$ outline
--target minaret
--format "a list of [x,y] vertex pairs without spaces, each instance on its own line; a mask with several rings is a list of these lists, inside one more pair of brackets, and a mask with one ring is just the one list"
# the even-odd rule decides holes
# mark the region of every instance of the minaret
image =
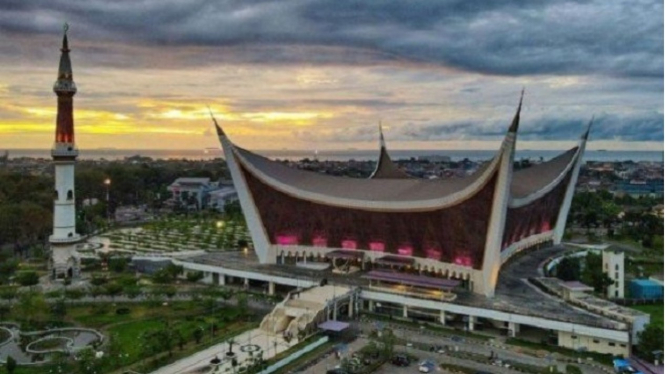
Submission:
[[53,90],[57,96],[58,105],[55,136],[55,140],[51,152],[55,169],[55,182],[53,223],[53,233],[49,239],[51,247],[51,259],[49,266],[52,278],[69,278],[78,276],[80,267],[80,260],[75,245],[82,239],[76,232],[76,223],[74,185],[75,163],[78,153],[74,140],[73,97],[77,90],[73,78],[68,46],[67,31],[68,27],[65,23],[58,75]]

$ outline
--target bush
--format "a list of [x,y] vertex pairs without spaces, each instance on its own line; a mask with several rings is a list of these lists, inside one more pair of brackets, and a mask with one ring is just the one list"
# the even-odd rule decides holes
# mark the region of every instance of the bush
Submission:
[[38,274],[34,271],[22,271],[17,273],[16,277],[16,281],[22,286],[33,286],[38,284],[39,282],[39,278]]
[[583,374],[582,370],[578,367],[574,365],[570,365],[570,364],[566,366],[566,374]]
[[130,308],[125,307],[121,307],[116,309],[116,314],[119,315],[126,315],[131,313],[131,312]]

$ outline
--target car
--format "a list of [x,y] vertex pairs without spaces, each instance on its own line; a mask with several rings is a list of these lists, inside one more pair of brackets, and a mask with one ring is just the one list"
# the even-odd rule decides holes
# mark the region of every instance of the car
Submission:
[[429,360],[425,360],[420,363],[418,370],[422,373],[427,373],[434,372],[436,369],[436,365],[433,361]]
[[409,366],[410,362],[409,358],[405,355],[401,354],[397,354],[391,359],[391,363],[396,366],[403,367]]

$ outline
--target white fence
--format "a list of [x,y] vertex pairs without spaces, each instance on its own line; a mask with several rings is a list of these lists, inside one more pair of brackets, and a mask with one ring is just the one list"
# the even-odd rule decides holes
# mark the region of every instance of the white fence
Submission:
[[325,336],[299,350],[270,366],[261,372],[261,374],[269,374],[274,372],[278,370],[301,357],[303,355],[311,351],[325,343],[329,340],[328,336]]

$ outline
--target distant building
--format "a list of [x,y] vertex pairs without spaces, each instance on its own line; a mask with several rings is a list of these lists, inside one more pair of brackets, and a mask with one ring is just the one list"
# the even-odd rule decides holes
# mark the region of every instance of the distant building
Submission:
[[196,208],[199,209],[208,205],[209,197],[210,192],[218,189],[218,183],[211,182],[210,178],[194,178],[185,177],[176,179],[171,185],[166,188],[172,193],[172,197],[174,201],[183,205],[184,206],[189,206],[196,205]]
[[446,163],[451,162],[451,158],[449,156],[441,155],[426,155],[424,156],[419,156],[418,159],[420,161],[427,161],[431,163]]
[[663,178],[659,179],[641,180],[636,179],[617,182],[615,193],[620,194],[626,194],[635,197],[644,196],[659,197],[663,197]]
[[237,192],[234,187],[228,186],[210,192],[207,206],[212,209],[219,210],[217,211],[223,212],[226,205],[231,202],[238,201],[238,196]]
[[603,271],[615,282],[607,288],[607,298],[624,298],[624,277],[625,273],[624,271],[625,257],[624,252],[609,250],[604,250],[602,254]]
[[640,299],[663,299],[663,283],[659,282],[649,279],[635,279],[630,282],[629,286],[630,294],[631,298]]

